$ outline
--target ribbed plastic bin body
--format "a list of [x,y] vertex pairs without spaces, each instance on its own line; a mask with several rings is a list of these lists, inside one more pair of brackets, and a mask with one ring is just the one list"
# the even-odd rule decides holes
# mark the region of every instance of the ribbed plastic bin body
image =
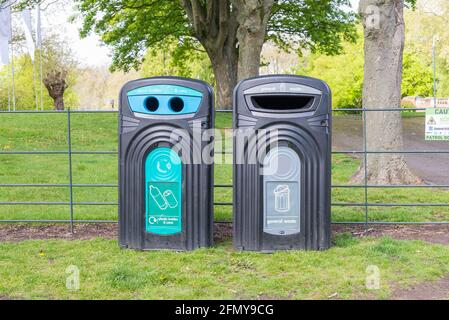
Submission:
[[202,247],[210,247],[213,242],[213,164],[203,161],[201,151],[212,143],[213,135],[204,140],[194,138],[194,129],[197,136],[214,127],[213,90],[206,84],[199,81],[181,78],[164,77],[137,80],[128,83],[123,87],[120,98],[119,141],[119,239],[121,247],[142,250],[168,249],[177,250],[191,250]]
[[234,219],[233,223],[234,245],[239,250],[264,251],[302,249],[311,250],[323,250],[330,247],[331,232],[330,228],[331,186],[331,93],[329,87],[322,80],[293,76],[267,76],[242,81],[237,87],[234,93],[234,127],[236,131],[234,139]]

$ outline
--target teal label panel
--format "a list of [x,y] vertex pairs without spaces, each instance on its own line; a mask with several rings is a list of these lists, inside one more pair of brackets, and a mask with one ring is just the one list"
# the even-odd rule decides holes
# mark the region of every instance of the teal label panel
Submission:
[[180,158],[174,151],[169,148],[157,148],[148,155],[145,166],[146,202],[146,232],[160,235],[170,235],[182,232],[182,163]]

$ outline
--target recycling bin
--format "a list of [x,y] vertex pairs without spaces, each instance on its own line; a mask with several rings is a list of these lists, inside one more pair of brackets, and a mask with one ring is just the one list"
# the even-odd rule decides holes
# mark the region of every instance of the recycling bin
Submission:
[[[213,90],[205,83],[200,81],[174,77],[160,77],[132,81],[123,86],[120,96],[119,132],[119,241],[121,247],[142,250],[166,249],[177,250],[193,250],[197,248],[211,246],[213,239],[213,137],[214,119]],[[208,157],[203,156],[208,151]]]
[[234,245],[238,250],[266,251],[300,249],[309,250],[323,250],[330,247],[331,165],[331,93],[327,84],[321,80],[305,77],[277,75],[254,78],[242,81],[234,90],[234,113],[233,122],[235,131],[234,140],[234,214],[233,223]]

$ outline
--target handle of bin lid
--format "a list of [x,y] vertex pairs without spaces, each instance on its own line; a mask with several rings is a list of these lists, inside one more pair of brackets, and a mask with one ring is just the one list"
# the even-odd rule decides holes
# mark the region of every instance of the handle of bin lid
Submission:
[[301,94],[305,94],[322,95],[322,92],[318,90],[308,86],[298,84],[282,82],[273,83],[256,86],[246,90],[244,92],[245,95],[261,94],[276,93]]

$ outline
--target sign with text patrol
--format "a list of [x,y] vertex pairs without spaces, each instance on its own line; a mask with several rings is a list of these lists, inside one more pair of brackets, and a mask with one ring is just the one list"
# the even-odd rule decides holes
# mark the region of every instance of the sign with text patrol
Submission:
[[429,108],[426,112],[426,141],[449,141],[449,108]]

